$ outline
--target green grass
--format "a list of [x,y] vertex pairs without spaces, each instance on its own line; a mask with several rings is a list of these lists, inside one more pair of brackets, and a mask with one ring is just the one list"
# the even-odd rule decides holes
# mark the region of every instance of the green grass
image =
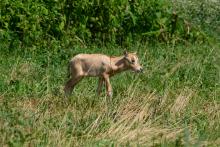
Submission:
[[145,68],[144,74],[135,75],[134,73],[128,72],[117,75],[111,79],[114,93],[112,100],[105,96],[104,91],[101,97],[96,96],[97,78],[86,78],[77,85],[69,101],[66,101],[63,96],[63,86],[67,78],[66,74],[68,60],[74,55],[78,53],[102,53],[110,55],[120,55],[124,50],[111,44],[107,47],[101,47],[93,46],[89,47],[83,46],[76,46],[73,48],[63,48],[60,46],[55,46],[51,49],[33,48],[8,54],[0,54],[0,63],[0,146],[109,146],[115,146],[119,145],[124,146],[194,146],[216,146],[220,145],[220,108],[219,65],[217,61],[219,57],[217,53],[219,46],[202,44],[180,45],[174,46],[161,44],[153,45],[136,43],[135,45],[129,45],[128,50],[133,51],[138,51],[141,62]]

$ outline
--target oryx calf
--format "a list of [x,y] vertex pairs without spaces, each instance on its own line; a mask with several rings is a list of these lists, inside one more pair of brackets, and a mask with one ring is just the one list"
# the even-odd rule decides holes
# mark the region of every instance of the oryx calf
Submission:
[[107,91],[107,95],[111,97],[112,95],[112,86],[111,86],[109,78],[117,73],[127,70],[132,70],[138,73],[142,71],[143,69],[141,65],[140,66],[138,58],[136,54],[137,53],[129,53],[125,51],[123,56],[115,57],[110,57],[106,55],[100,54],[79,54],[72,58],[70,62],[69,63],[69,70],[71,78],[65,85],[64,92],[65,90],[65,95],[68,96],[70,95],[74,87],[83,77],[90,76],[95,77],[99,77],[98,87],[97,90],[98,94],[100,94],[103,83],[105,82]]

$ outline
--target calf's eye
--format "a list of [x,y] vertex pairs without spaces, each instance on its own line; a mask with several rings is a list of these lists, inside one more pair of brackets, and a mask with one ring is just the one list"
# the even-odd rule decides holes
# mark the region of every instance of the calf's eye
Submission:
[[131,60],[132,63],[135,63],[135,60]]

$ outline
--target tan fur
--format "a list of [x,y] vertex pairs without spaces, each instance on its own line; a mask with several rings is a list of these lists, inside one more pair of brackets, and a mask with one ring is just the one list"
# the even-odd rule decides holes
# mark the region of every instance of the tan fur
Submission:
[[117,73],[130,69],[136,72],[141,72],[142,68],[140,64],[137,56],[136,53],[129,53],[125,52],[123,56],[117,57],[110,57],[106,55],[100,54],[79,54],[72,58],[69,64],[70,74],[71,78],[66,84],[64,90],[66,95],[70,95],[74,87],[83,77],[90,76],[95,77],[99,77],[98,87],[97,90],[98,94],[100,94],[103,83],[105,82],[107,91],[107,95],[111,97],[112,95],[112,86],[111,86],[109,78]]

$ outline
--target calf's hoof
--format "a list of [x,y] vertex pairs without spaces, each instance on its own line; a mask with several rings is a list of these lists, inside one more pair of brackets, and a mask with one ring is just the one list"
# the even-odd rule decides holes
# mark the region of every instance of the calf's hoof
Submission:
[[106,94],[110,97],[112,97],[113,96],[113,92],[111,91]]

